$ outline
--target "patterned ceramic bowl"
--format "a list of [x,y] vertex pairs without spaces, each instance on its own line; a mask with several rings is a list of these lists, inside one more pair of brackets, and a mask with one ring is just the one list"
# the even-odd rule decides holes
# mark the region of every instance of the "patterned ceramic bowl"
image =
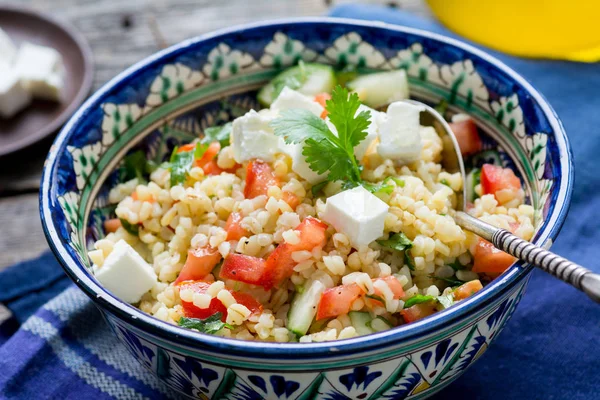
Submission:
[[142,148],[152,160],[162,160],[175,144],[193,139],[206,127],[230,120],[257,106],[254,92],[282,68],[303,59],[342,66],[351,64],[365,70],[407,69],[413,97],[433,103],[445,97],[452,111],[468,111],[486,134],[484,141],[487,151],[476,163],[491,159],[516,169],[526,184],[529,201],[535,206],[537,233],[533,242],[542,245],[556,238],[569,206],[573,170],[570,150],[564,130],[549,104],[522,77],[485,53],[457,41],[419,30],[346,20],[321,18],[270,22],[225,30],[181,43],[139,63],[112,80],[86,102],[57,137],[46,162],[41,193],[41,216],[49,243],[70,277],[100,307],[110,327],[135,357],[175,390],[193,397],[239,399],[329,399],[424,398],[448,385],[481,356],[509,319],[524,292],[531,267],[517,264],[480,292],[448,310],[409,325],[379,333],[336,342],[301,344],[248,342],[205,335],[164,323],[117,299],[101,287],[91,274],[86,248],[102,235],[102,221],[111,211],[107,203],[107,192],[118,180],[117,167],[126,153]]

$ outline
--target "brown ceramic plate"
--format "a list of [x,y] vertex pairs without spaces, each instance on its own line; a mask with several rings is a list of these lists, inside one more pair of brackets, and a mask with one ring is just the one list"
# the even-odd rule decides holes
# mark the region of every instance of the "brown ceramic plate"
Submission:
[[60,103],[36,100],[30,105],[15,116],[9,119],[0,119],[0,156],[16,151],[36,142],[58,130],[75,111],[88,95],[92,85],[93,67],[91,51],[87,43],[81,35],[71,27],[48,16],[32,10],[14,6],[0,5],[0,26],[13,40],[17,45],[26,41],[55,48],[62,55],[66,71],[66,83],[65,99]]

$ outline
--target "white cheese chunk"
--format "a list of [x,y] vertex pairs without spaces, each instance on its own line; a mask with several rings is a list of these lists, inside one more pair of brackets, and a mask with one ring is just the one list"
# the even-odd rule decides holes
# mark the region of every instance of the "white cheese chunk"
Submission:
[[251,109],[248,113],[234,120],[232,127],[231,139],[234,158],[236,162],[240,163],[254,159],[260,159],[266,162],[272,162],[276,153],[280,153],[283,140],[275,135],[272,128],[269,124],[273,118],[273,114],[269,112],[261,112],[259,113]]
[[3,62],[9,65],[11,65],[17,53],[17,48],[7,33],[0,28],[0,62]]
[[387,214],[389,207],[386,203],[359,185],[358,187],[341,192],[327,199],[325,210],[321,216],[322,219],[334,226],[336,230],[346,235],[355,248],[366,245],[383,235],[385,218]]
[[422,143],[420,135],[420,113],[423,108],[404,102],[394,102],[388,107],[386,115],[382,120],[379,126],[379,136],[380,142],[378,148],[378,153],[384,158],[389,158],[405,164],[413,162],[419,159],[422,147]]
[[31,93],[36,98],[60,101],[63,97],[65,73],[62,57],[59,52],[52,48],[28,43],[22,45],[17,54],[14,66],[16,71],[19,73],[24,85]]
[[26,90],[14,69],[0,66],[0,116],[6,118],[12,117],[31,102],[31,94]]
[[140,301],[141,297],[153,287],[157,281],[157,277],[153,268],[128,244],[124,240],[120,240],[114,246],[112,251],[104,261],[102,267],[98,268],[95,273],[96,279],[108,290],[120,299],[132,304]]
[[311,112],[317,116],[320,117],[324,109],[322,106],[311,98],[286,86],[283,89],[275,101],[271,104],[271,110],[277,112],[289,109],[303,109]]

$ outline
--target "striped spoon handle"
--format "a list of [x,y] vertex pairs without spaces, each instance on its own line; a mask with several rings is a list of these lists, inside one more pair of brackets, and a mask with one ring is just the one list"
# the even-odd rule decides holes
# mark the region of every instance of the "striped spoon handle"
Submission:
[[463,212],[457,212],[456,221],[461,227],[474,233],[491,242],[494,246],[519,259],[540,268],[550,274],[584,292],[595,302],[600,303],[600,275],[551,252],[522,239],[503,229],[495,227]]

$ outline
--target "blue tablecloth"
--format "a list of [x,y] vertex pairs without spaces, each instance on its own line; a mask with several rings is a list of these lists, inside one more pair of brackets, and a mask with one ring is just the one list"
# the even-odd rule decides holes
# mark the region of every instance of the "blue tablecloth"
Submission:
[[[142,368],[113,337],[90,301],[70,283],[51,254],[46,253],[41,258],[18,264],[0,274],[0,301],[13,312],[13,318],[0,326],[0,399],[62,398],[66,399],[159,398],[171,393]],[[600,308],[574,289],[536,270],[532,277],[527,294],[504,331],[483,357],[457,381],[435,398],[488,399],[600,399],[600,386],[597,381],[600,364],[600,347],[596,344],[600,334]],[[495,54],[531,81],[550,101],[562,119],[569,134],[576,158],[577,183],[570,217],[553,250],[599,272],[596,246],[600,237],[600,216],[597,211],[600,198],[600,179],[595,162],[600,150],[600,138],[595,137],[600,123],[600,65],[552,61],[524,60],[500,54]],[[338,7],[331,13],[335,16],[378,20],[450,34],[435,22],[384,7],[352,5]]]

